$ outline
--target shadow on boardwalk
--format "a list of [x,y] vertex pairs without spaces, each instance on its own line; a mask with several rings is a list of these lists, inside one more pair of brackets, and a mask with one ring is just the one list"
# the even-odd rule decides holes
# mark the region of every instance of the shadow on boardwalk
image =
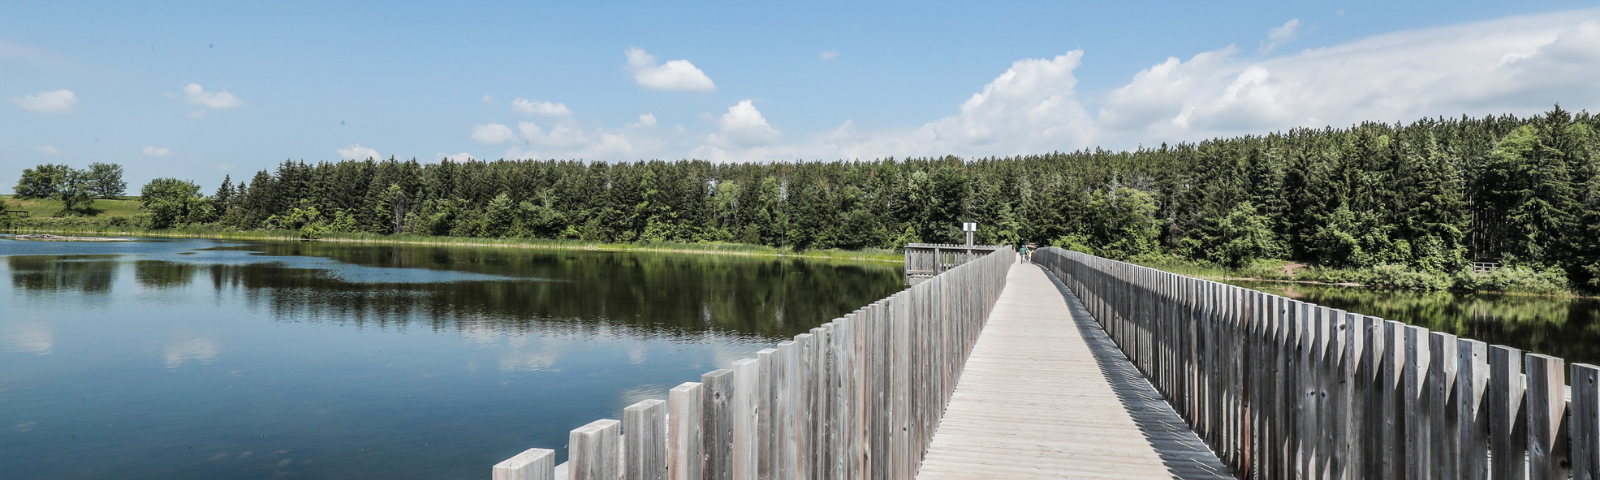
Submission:
[[1174,478],[1191,479],[1234,479],[1230,471],[1187,425],[1120,350],[1088,312],[1079,299],[1058,279],[1046,269],[1046,275],[1065,299],[1073,320],[1085,342],[1089,347],[1103,375],[1148,442]]

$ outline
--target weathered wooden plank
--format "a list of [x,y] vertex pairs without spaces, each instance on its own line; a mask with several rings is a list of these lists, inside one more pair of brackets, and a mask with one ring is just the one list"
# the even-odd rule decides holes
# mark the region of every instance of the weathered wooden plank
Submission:
[[1343,444],[1335,447],[1342,450],[1344,455],[1339,476],[1334,480],[1352,480],[1360,478],[1364,471],[1364,447],[1368,440],[1364,435],[1366,424],[1364,397],[1370,376],[1371,365],[1367,357],[1368,340],[1372,322],[1370,318],[1354,314],[1347,314],[1344,321],[1345,328],[1342,335],[1345,342],[1340,376],[1343,386],[1341,390],[1341,407],[1345,413],[1343,417]]
[[493,466],[492,471],[492,480],[556,480],[554,471],[555,463],[555,450],[534,448],[520,453]]
[[657,399],[649,399],[634,404],[624,409],[623,428],[625,432],[623,444],[624,479],[629,480],[666,480],[668,472],[666,445],[668,437],[666,420],[667,416],[667,402]]
[[1406,326],[1404,330],[1405,357],[1404,386],[1402,402],[1403,434],[1405,453],[1404,468],[1405,478],[1416,479],[1428,479],[1431,475],[1429,470],[1431,455],[1428,449],[1431,445],[1432,417],[1431,392],[1427,391],[1427,377],[1432,357],[1428,349],[1430,345],[1426,328],[1415,326]]
[[731,404],[734,393],[735,374],[731,369],[717,369],[702,375],[701,382],[704,388],[702,414],[702,431],[705,480],[733,480],[733,409]]
[[621,449],[621,422],[609,418],[595,421],[571,431],[569,443],[569,463],[572,480],[615,480],[621,477],[619,456]]
[[794,474],[796,478],[807,479],[813,478],[813,440],[816,405],[815,383],[816,369],[814,351],[816,347],[813,334],[805,333],[794,336],[796,362],[794,375],[791,379],[792,393],[791,401],[795,407],[793,431],[789,432],[794,444]]
[[1526,468],[1523,460],[1526,453],[1527,440],[1524,401],[1525,382],[1522,372],[1522,352],[1516,348],[1494,345],[1489,347],[1489,411],[1490,423],[1489,434],[1491,479],[1523,480],[1526,476]]
[[1405,325],[1396,321],[1385,321],[1384,328],[1385,353],[1382,363],[1383,377],[1381,386],[1382,392],[1382,401],[1381,408],[1383,423],[1378,436],[1383,446],[1381,457],[1383,464],[1383,476],[1389,478],[1405,478],[1405,460],[1407,453],[1403,435],[1405,389],[1403,384],[1404,366],[1407,360],[1403,334]]
[[1433,331],[1429,336],[1429,351],[1430,357],[1427,391],[1430,396],[1429,413],[1432,430],[1430,434],[1430,479],[1449,480],[1460,478],[1458,460],[1460,435],[1459,430],[1459,408],[1455,391],[1458,367],[1457,340],[1455,335]]
[[1384,478],[1388,475],[1385,470],[1384,451],[1386,446],[1382,436],[1386,430],[1384,414],[1384,364],[1387,357],[1388,344],[1385,340],[1386,323],[1380,319],[1371,316],[1362,318],[1364,352],[1362,362],[1361,381],[1356,385],[1362,388],[1363,424],[1361,435],[1363,439],[1361,478]]
[[1528,437],[1528,480],[1566,480],[1569,475],[1569,445],[1564,424],[1566,409],[1565,365],[1562,359],[1546,355],[1529,353],[1524,356],[1527,382],[1526,395],[1526,417]]
[[704,389],[699,382],[688,382],[670,389],[668,403],[669,414],[668,421],[668,445],[669,477],[675,480],[699,480],[704,477],[703,430],[702,418]]
[[1354,318],[1352,314],[1336,309],[1330,311],[1325,337],[1328,344],[1324,358],[1323,375],[1323,399],[1320,409],[1326,417],[1323,422],[1325,440],[1321,443],[1327,461],[1321,477],[1327,479],[1341,479],[1347,476],[1348,455],[1347,447],[1349,400],[1344,387],[1343,380],[1347,336],[1345,332]]
[[1573,480],[1600,480],[1600,367],[1579,363],[1570,365],[1570,372],[1572,397],[1569,409],[1570,427],[1570,454]]
[[757,352],[759,388],[757,402],[756,448],[757,476],[759,480],[773,480],[773,465],[777,458],[774,439],[778,438],[780,431],[775,425],[775,413],[779,396],[777,385],[780,373],[776,364],[779,357],[777,348],[768,348]]
[[1456,399],[1458,426],[1457,457],[1459,461],[1458,478],[1465,480],[1484,480],[1489,478],[1488,454],[1489,409],[1486,404],[1490,373],[1487,346],[1484,342],[1468,339],[1457,339],[1457,366]]
[[731,442],[732,468],[732,477],[736,480],[756,480],[759,476],[759,438],[765,436],[759,428],[759,417],[758,413],[761,395],[760,365],[758,359],[747,358],[736,361],[732,364],[734,388],[729,403],[732,420]]

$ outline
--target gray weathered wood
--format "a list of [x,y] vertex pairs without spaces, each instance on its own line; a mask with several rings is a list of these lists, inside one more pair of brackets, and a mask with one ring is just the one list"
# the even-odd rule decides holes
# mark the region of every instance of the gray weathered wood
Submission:
[[1429,373],[1427,381],[1427,394],[1431,396],[1429,404],[1432,429],[1430,433],[1430,478],[1438,480],[1450,480],[1460,478],[1458,467],[1459,441],[1460,435],[1458,430],[1459,407],[1457,403],[1456,385],[1458,364],[1457,351],[1458,340],[1455,335],[1433,331],[1429,336]]
[[554,475],[555,459],[555,450],[532,448],[492,466],[492,480],[556,480]]
[[666,447],[668,436],[666,421],[667,415],[667,402],[657,399],[649,399],[634,404],[624,409],[623,427],[625,434],[623,442],[624,479],[629,480],[666,480],[668,472]]
[[1524,355],[1527,380],[1526,403],[1527,441],[1529,480],[1566,480],[1569,474],[1568,443],[1564,423],[1566,411],[1565,364],[1561,358],[1532,353]]
[[775,426],[775,413],[777,406],[779,389],[776,384],[779,379],[778,350],[773,347],[757,351],[759,389],[756,408],[757,418],[756,429],[757,433],[756,444],[757,479],[762,480],[773,480],[773,466],[777,458],[774,439],[778,437],[779,431]]
[[676,480],[701,480],[704,476],[703,433],[702,417],[704,389],[699,382],[687,382],[669,390],[668,445],[669,478]]
[[758,359],[748,358],[736,361],[732,364],[734,389],[729,402],[732,418],[731,450],[733,467],[733,479],[738,480],[756,480],[758,476],[758,438],[764,436],[764,432],[759,431],[760,367]]
[[705,480],[731,480],[733,476],[733,409],[731,403],[734,392],[734,371],[726,369],[718,369],[702,375],[703,395],[702,422],[703,454],[705,458],[704,475]]
[[1405,355],[1404,388],[1401,415],[1404,419],[1403,425],[1404,453],[1404,478],[1417,479],[1430,479],[1431,454],[1428,450],[1431,446],[1432,417],[1431,394],[1427,389],[1427,377],[1432,357],[1429,351],[1430,343],[1428,336],[1430,332],[1426,328],[1415,326],[1406,326],[1404,332]]
[[621,447],[621,422],[609,418],[595,421],[571,431],[569,443],[569,463],[572,480],[615,480],[621,477],[619,456]]
[[1490,373],[1487,346],[1484,342],[1467,339],[1457,339],[1457,367],[1456,398],[1459,437],[1457,447],[1459,463],[1458,478],[1465,480],[1484,480],[1489,478],[1488,455],[1489,408],[1486,404]]
[[1491,479],[1521,480],[1526,478],[1525,458],[1527,442],[1524,403],[1525,382],[1522,372],[1522,352],[1516,348],[1494,345],[1489,348],[1489,411],[1490,423],[1489,434]]
[[1570,365],[1571,390],[1572,396],[1569,408],[1570,427],[1570,453],[1573,480],[1600,480],[1600,367],[1579,363]]

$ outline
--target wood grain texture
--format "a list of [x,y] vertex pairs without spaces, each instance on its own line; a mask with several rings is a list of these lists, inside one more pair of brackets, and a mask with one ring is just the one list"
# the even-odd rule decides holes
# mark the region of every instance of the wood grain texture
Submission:
[[623,428],[625,432],[623,454],[625,480],[666,480],[668,471],[665,446],[668,438],[666,421],[667,415],[667,403],[656,398],[639,402],[624,409]]
[[1039,268],[1023,264],[1013,268],[988,321],[976,341],[917,477],[927,478],[1229,478],[1229,471],[1216,459],[1114,345],[1073,296],[1070,303]]
[[555,450],[534,448],[520,453],[493,466],[492,471],[492,480],[556,480],[554,471]]
[[1526,417],[1528,437],[1528,474],[1530,480],[1566,480],[1569,467],[1567,429],[1565,425],[1566,405],[1565,365],[1563,359],[1539,354],[1525,354],[1527,384],[1526,393]]
[[569,465],[572,480],[614,480],[620,478],[621,422],[609,418],[595,421],[571,431],[569,443]]

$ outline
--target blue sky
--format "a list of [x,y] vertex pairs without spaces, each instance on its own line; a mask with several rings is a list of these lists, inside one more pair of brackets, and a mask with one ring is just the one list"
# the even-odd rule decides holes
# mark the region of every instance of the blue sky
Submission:
[[1346,126],[1363,120],[1408,121],[1421,117],[1541,112],[1557,101],[1567,108],[1597,110],[1600,98],[1600,9],[1587,2],[1358,2],[1305,5],[1286,2],[881,3],[815,2],[787,6],[740,2],[444,5],[406,3],[266,4],[11,2],[0,4],[0,191],[9,191],[14,172],[39,163],[121,162],[133,188],[156,176],[196,179],[210,189],[226,174],[243,177],[287,159],[318,161],[377,155],[433,161],[443,158],[577,158],[604,160],[704,158],[716,161],[821,160],[954,154],[968,157],[1101,147],[1117,149],[1309,126]]

